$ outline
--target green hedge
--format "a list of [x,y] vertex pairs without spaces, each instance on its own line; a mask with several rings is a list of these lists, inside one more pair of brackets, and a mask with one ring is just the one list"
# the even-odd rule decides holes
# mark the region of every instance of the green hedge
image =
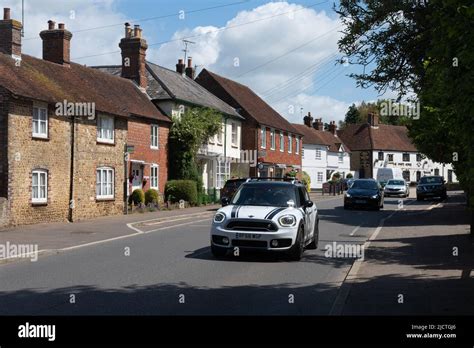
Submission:
[[158,204],[159,200],[159,194],[157,190],[153,189],[150,189],[146,191],[145,196],[145,204],[147,205],[151,203],[156,204]]
[[181,199],[188,202],[192,205],[198,204],[198,200],[197,185],[195,181],[191,180],[172,180],[168,181],[165,187],[165,196],[166,200],[172,202],[172,203],[179,202]]
[[129,198],[129,204],[133,204],[132,203],[135,205],[144,204],[145,202],[145,194],[143,190],[141,189],[135,189],[132,194]]
[[306,187],[307,191],[310,192],[311,190],[311,179],[308,173],[304,171],[302,173],[302,182]]

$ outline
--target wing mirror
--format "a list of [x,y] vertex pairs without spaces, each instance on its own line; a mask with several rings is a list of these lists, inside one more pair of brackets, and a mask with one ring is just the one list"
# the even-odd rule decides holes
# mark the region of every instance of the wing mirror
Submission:
[[222,197],[221,200],[221,204],[223,207],[229,205],[230,201],[228,197]]
[[313,201],[309,200],[305,202],[305,207],[308,208],[314,207],[312,206],[314,205]]

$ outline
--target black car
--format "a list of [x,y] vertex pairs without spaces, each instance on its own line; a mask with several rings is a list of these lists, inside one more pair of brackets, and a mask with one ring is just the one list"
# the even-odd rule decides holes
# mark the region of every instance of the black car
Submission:
[[230,201],[234,195],[236,191],[240,188],[241,185],[247,181],[247,179],[244,179],[240,178],[238,179],[231,179],[227,180],[224,186],[221,190],[220,196],[221,198],[221,203],[224,198],[224,201]]
[[445,184],[444,178],[441,176],[425,176],[420,179],[417,185],[417,200],[420,201],[426,198],[440,197],[442,199],[447,199],[447,190]]
[[344,209],[357,206],[363,206],[375,208],[376,210],[380,210],[384,204],[384,192],[381,186],[376,180],[372,179],[358,179],[353,182],[351,186],[344,196]]

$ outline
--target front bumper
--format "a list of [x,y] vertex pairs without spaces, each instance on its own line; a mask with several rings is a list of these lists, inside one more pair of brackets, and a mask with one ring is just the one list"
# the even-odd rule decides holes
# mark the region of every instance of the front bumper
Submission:
[[405,190],[395,190],[393,191],[385,189],[384,194],[386,196],[399,196],[406,195],[409,193]]
[[[282,251],[289,250],[294,245],[298,230],[298,225],[286,228],[281,227],[276,231],[266,232],[268,231],[251,231],[247,230],[243,231],[235,230],[229,230],[225,228],[225,224],[219,224],[213,223],[211,230],[211,243],[216,246],[223,248],[231,249],[237,247],[244,249],[252,249],[272,251]],[[279,243],[279,246],[273,247],[270,242],[276,239]],[[228,244],[223,244],[222,240],[223,236],[227,238],[229,242]]]
[[347,206],[352,207],[359,206],[372,207],[376,208],[376,207],[380,206],[380,202],[381,198],[359,197],[344,197],[344,205]]

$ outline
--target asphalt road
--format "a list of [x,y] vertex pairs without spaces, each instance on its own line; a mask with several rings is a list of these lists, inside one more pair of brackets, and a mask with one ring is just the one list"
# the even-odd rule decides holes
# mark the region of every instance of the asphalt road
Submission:
[[[40,257],[37,262],[26,261],[0,265],[0,315],[235,315],[325,315],[330,313],[340,287],[352,264],[354,259],[324,257],[325,246],[335,241],[339,243],[364,243],[379,225],[380,221],[398,209],[398,198],[386,198],[385,209],[381,211],[343,210],[341,197],[317,203],[321,218],[319,250],[307,250],[301,262],[292,262],[279,256],[260,254],[243,254],[239,257],[231,256],[223,260],[215,260],[210,253],[209,244],[210,217],[191,217],[174,222],[163,228],[152,222],[133,225],[139,230],[152,232],[72,250],[55,255]],[[417,204],[412,198],[404,202]],[[424,202],[424,206],[429,207],[432,203]],[[101,223],[100,228],[108,228]]]

